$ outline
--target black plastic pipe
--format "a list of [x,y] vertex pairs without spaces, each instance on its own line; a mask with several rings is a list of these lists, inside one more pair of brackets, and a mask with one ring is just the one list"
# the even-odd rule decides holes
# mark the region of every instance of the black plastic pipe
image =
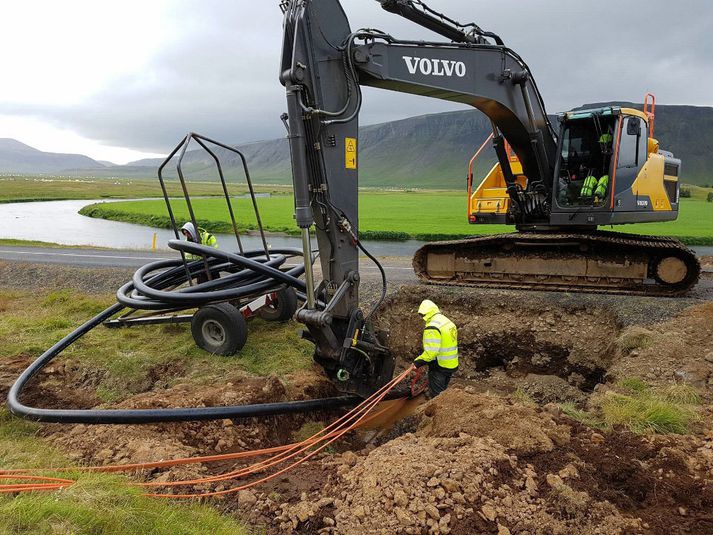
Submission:
[[362,400],[358,396],[348,396],[236,406],[160,409],[111,409],[105,410],[87,409],[51,409],[32,407],[23,404],[19,399],[27,383],[64,350],[83,336],[123,309],[123,305],[115,304],[97,315],[55,344],[38,358],[20,375],[8,393],[7,404],[13,414],[30,420],[53,423],[116,424],[138,424],[256,417],[332,409],[354,405]]
[[[52,423],[115,424],[136,424],[258,417],[333,409],[355,405],[362,400],[356,396],[348,396],[234,406],[160,409],[54,409],[31,407],[23,404],[20,399],[23,390],[31,379],[68,347],[92,330],[128,306],[139,309],[168,309],[179,305],[190,308],[211,302],[224,301],[250,295],[286,284],[304,292],[304,282],[297,278],[304,270],[303,264],[283,272],[278,269],[288,256],[302,255],[299,249],[277,249],[266,259],[264,251],[249,251],[240,256],[194,243],[171,240],[168,245],[179,251],[205,255],[210,269],[219,272],[234,267],[242,268],[239,272],[192,286],[173,290],[164,290],[188,282],[188,277],[204,271],[206,262],[202,260],[188,263],[188,270],[182,260],[153,262],[137,270],[132,281],[123,286],[117,293],[118,302],[92,318],[53,345],[24,370],[8,392],[7,405],[13,414],[31,420]],[[160,269],[164,270],[150,277],[150,273]],[[250,257],[263,257],[263,261],[254,260]]]

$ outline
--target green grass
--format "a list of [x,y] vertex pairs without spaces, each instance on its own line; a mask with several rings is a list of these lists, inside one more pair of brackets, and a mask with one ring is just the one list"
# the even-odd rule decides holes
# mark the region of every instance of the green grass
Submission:
[[[221,383],[244,374],[284,376],[312,366],[312,345],[300,339],[295,323],[275,324],[256,319],[249,322],[248,343],[236,357],[212,356],[198,349],[193,342],[188,324],[117,329],[98,327],[59,356],[52,365],[70,364],[71,377],[82,382],[82,389],[95,388],[99,401],[107,403],[116,403],[134,394],[180,382],[197,386]],[[238,521],[220,515],[211,507],[185,504],[142,497],[137,490],[127,486],[129,479],[119,476],[75,472],[68,476],[79,480],[76,485],[58,492],[26,494],[15,497],[0,495],[0,535],[71,534],[85,535],[106,534],[242,534],[248,532]],[[74,328],[113,302],[113,296],[98,297],[67,290],[30,295],[14,291],[0,290],[0,366],[21,356],[33,359]],[[0,468],[55,468],[70,465],[69,461],[38,437],[39,426],[13,417],[0,408]],[[55,380],[60,388],[75,387],[63,376],[53,380],[51,374],[47,379],[50,389]],[[157,383],[150,377],[155,369],[160,376]]]
[[601,429],[605,429],[605,424],[597,415],[578,408],[574,402],[565,402],[558,404],[563,413],[571,418],[580,422],[590,427]]
[[[0,177],[0,203],[80,199],[161,197],[162,193],[157,179],[103,179],[83,178],[71,179],[64,177],[18,177]],[[222,195],[222,188],[219,183],[197,181],[189,185],[190,195]],[[288,192],[290,188],[283,186],[263,186],[255,187],[259,191],[282,193]],[[167,181],[167,188],[170,195],[181,195],[180,186],[174,181]],[[246,185],[229,186],[231,193],[239,194],[246,191]]]
[[[78,480],[75,485],[59,491],[0,495],[0,535],[44,535],[57,534],[96,535],[193,534],[197,535],[206,533],[232,535],[246,534],[248,530],[236,520],[223,516],[207,505],[188,504],[140,496],[140,490],[129,486],[130,481],[125,477],[113,475],[77,472],[46,474]],[[63,467],[71,464],[61,454],[36,437],[39,426],[10,416],[4,409],[0,409],[0,466],[7,468]]]
[[[404,240],[409,239],[429,240],[450,239],[476,234],[487,234],[512,231],[513,227],[502,225],[468,225],[465,213],[465,194],[460,192],[432,191],[404,192],[383,192],[365,191],[360,194],[360,235],[362,239]],[[627,225],[615,227],[619,231],[646,234],[674,236],[691,245],[713,245],[713,204],[699,198],[682,199],[679,219],[674,222]],[[90,216],[148,225],[154,227],[171,228],[164,203],[160,200],[148,200],[92,205],[84,208],[80,213]],[[298,232],[293,219],[293,201],[291,196],[275,196],[257,200],[266,231],[294,234]],[[224,200],[216,199],[195,199],[194,208],[200,225],[214,232],[230,232],[231,228]],[[234,199],[240,230],[256,229],[256,225],[248,199]],[[188,213],[184,203],[176,202],[173,207],[178,220],[188,220]]]
[[[85,248],[84,246],[68,245],[64,245],[52,242],[47,242],[35,240],[7,239],[3,238],[0,241],[0,245],[9,246],[22,246],[33,247],[56,248],[76,248],[78,249]],[[94,249],[101,248],[92,246],[90,247]]]
[[700,396],[694,388],[686,385],[673,385],[662,388],[653,388],[640,378],[632,377],[620,380],[614,385],[615,389],[607,391],[601,396],[592,400],[596,410],[590,411],[582,410],[572,403],[566,403],[559,405],[563,412],[572,418],[591,427],[608,430],[617,427],[624,427],[635,433],[642,434],[652,433],[661,434],[686,434],[690,432],[691,425],[700,419],[697,407],[701,401]]
[[[255,319],[249,322],[248,342],[237,356],[227,357],[210,355],[196,347],[191,336],[189,324],[146,326],[132,328],[110,329],[100,326],[71,346],[57,359],[58,363],[68,362],[78,367],[91,383],[97,385],[97,394],[102,401],[114,402],[152,388],[151,373],[157,369],[164,384],[169,385],[178,380],[206,384],[216,381],[224,381],[227,375],[238,373],[249,373],[254,375],[287,374],[308,368],[312,365],[311,352],[313,346],[299,337],[297,324],[291,322],[277,324]],[[41,295],[29,295],[16,292],[0,291],[0,367],[3,360],[23,355],[36,357],[73,329],[112,303],[113,297],[98,297],[67,290],[61,290]]]
[[533,397],[528,393],[521,387],[518,387],[511,395],[511,399],[515,402],[523,405],[532,406],[537,406],[537,404]]

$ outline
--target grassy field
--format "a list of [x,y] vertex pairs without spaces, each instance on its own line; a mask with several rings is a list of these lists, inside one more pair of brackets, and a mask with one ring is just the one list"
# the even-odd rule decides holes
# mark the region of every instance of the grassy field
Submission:
[[[50,535],[58,534],[97,535],[112,535],[116,534],[135,535],[153,534],[172,535],[176,534],[197,535],[206,533],[226,535],[245,535],[249,531],[235,520],[221,515],[208,505],[189,505],[143,497],[138,489],[129,488],[127,478],[106,474],[95,474],[78,471],[54,475],[77,480],[74,485],[62,491],[27,493],[16,496],[9,494],[0,496],[0,535]],[[0,409],[0,466],[18,468],[71,466],[70,462],[62,455],[37,438],[38,425],[16,419],[10,416],[5,409]]]
[[[460,192],[431,191],[383,192],[365,191],[360,196],[360,232],[362,239],[384,239],[399,240],[412,239],[429,240],[450,239],[476,234],[486,234],[513,231],[512,227],[501,225],[468,225],[465,214],[465,195]],[[616,227],[619,231],[637,233],[674,236],[691,245],[713,245],[713,203],[705,202],[705,188],[696,188],[694,197],[682,200],[679,218],[676,222],[640,224]],[[81,213],[88,216],[117,220],[165,228],[171,227],[164,204],[160,199],[95,205],[84,208]],[[284,195],[258,199],[262,218],[267,231],[297,233],[293,218],[293,201],[291,196]],[[193,205],[200,225],[215,232],[231,232],[228,214],[222,199],[196,199]],[[235,199],[235,205],[241,229],[255,229],[255,222],[248,199]],[[176,202],[174,207],[178,220],[188,220],[188,213],[184,204]]]
[[[76,179],[44,177],[1,177],[0,182],[0,203],[30,201],[83,199],[160,197],[162,193],[157,179],[153,180],[129,179]],[[222,195],[222,188],[219,183],[207,182],[195,182],[190,185],[190,195],[211,196],[209,195]],[[255,188],[260,191],[288,192],[289,188],[282,186],[261,186]],[[167,188],[170,195],[180,195],[180,188],[175,181],[167,182]],[[233,186],[230,191],[236,193],[246,192],[246,186]]]
[[[212,385],[225,382],[226,378],[244,375],[285,375],[312,367],[311,344],[300,339],[295,323],[275,324],[256,319],[250,321],[248,342],[238,357],[211,356],[194,346],[188,324],[121,329],[97,328],[68,349],[58,360],[95,385],[98,400],[113,404],[135,394],[151,390],[155,386],[150,378],[152,370],[160,369],[164,386],[187,382],[194,385]],[[59,492],[0,496],[0,535],[73,534],[200,534],[207,533],[238,535],[249,532],[235,519],[221,515],[210,504],[197,506],[142,497],[138,491],[127,486],[128,479],[120,476],[74,472],[63,476],[78,480],[78,484]],[[36,357],[72,329],[114,301],[113,295],[95,296],[65,290],[35,294],[0,289],[0,367],[10,371],[10,363]],[[14,418],[4,409],[0,409],[0,468],[58,467],[71,465],[70,461],[40,438],[40,426]]]
[[[96,328],[63,353],[61,359],[91,371],[93,377],[100,379],[99,396],[105,401],[119,401],[133,394],[145,391],[148,372],[154,368],[180,369],[183,377],[195,377],[196,381],[203,383],[222,380],[227,373],[244,372],[256,375],[285,374],[311,367],[311,344],[300,339],[297,324],[274,324],[255,319],[250,321],[248,341],[238,357],[211,356],[196,347],[191,337],[189,324],[147,326],[135,329],[118,329]],[[37,356],[74,328],[115,301],[114,296],[100,298],[67,290],[61,290],[40,296],[12,291],[0,291],[0,367],[4,360],[23,355]],[[268,361],[264,355],[272,355]],[[170,374],[166,379],[171,384]]]

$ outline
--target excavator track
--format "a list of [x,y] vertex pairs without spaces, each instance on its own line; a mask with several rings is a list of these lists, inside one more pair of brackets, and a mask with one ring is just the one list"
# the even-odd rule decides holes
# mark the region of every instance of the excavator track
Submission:
[[601,231],[575,233],[522,231],[513,233],[475,237],[459,240],[429,243],[421,247],[414,255],[413,266],[418,278],[429,283],[480,287],[657,296],[681,296],[695,286],[700,276],[701,266],[693,251],[677,240],[668,237],[650,236]]

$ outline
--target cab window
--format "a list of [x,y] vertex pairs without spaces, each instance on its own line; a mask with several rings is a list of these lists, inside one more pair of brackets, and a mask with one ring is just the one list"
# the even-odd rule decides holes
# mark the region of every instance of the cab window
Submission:
[[634,117],[630,116],[625,118],[621,134],[621,139],[619,149],[618,168],[638,168],[642,166],[646,159],[647,134],[646,123],[638,117]]

